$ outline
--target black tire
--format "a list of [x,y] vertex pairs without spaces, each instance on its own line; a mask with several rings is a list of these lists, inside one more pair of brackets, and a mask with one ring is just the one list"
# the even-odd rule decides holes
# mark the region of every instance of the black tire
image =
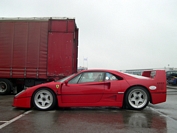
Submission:
[[0,79],[0,95],[10,94],[12,87],[12,86],[11,82],[7,79]]
[[49,89],[43,88],[38,90],[34,93],[34,94],[32,98],[33,106],[36,108],[34,109],[43,110],[50,110],[54,108],[55,107],[57,102],[56,97],[53,91]]
[[125,96],[125,103],[129,110],[130,109],[137,110],[141,110],[145,108],[148,104],[150,99],[148,91],[144,88],[140,86],[136,86],[131,88],[127,91],[127,92]]

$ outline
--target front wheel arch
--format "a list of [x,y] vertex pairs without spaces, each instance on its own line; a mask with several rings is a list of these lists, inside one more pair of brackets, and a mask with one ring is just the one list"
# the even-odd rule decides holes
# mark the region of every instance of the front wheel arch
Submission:
[[[148,103],[152,101],[151,95],[149,91],[146,87],[140,85],[137,85],[129,87],[126,91],[125,91],[123,100],[122,109],[127,109],[140,110],[144,109],[148,104]],[[128,94],[132,89],[133,88],[140,88],[144,90],[147,94],[148,98],[148,102],[144,107],[140,108],[134,108],[129,105],[127,105],[127,99],[126,99]]]
[[[33,107],[38,110],[50,110],[55,109],[53,108],[57,106],[57,98],[56,94],[52,89],[48,88],[40,88],[36,90],[35,90],[32,95],[31,100],[31,107]],[[38,107],[35,103],[35,99],[34,99],[36,94],[41,91],[43,90],[47,92],[51,93],[51,94],[53,98],[53,103],[51,104],[52,105],[47,108],[43,108],[43,109]]]

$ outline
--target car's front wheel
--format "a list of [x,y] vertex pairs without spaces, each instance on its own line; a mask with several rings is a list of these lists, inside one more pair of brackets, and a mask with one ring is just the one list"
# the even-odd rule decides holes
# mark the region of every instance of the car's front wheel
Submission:
[[127,91],[127,92],[125,96],[125,101],[126,105],[129,109],[140,110],[144,109],[148,104],[149,102],[149,95],[148,91],[144,88],[140,86],[136,86],[131,88]]
[[44,89],[40,89],[35,92],[32,98],[34,107],[39,110],[50,110],[54,108],[56,104],[56,97],[54,93],[54,92],[49,89],[43,88]]

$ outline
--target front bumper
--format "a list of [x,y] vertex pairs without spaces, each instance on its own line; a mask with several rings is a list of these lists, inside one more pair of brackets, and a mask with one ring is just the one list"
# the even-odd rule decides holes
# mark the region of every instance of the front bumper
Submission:
[[12,106],[19,108],[31,108],[31,97],[26,97],[20,98],[14,97],[13,104]]

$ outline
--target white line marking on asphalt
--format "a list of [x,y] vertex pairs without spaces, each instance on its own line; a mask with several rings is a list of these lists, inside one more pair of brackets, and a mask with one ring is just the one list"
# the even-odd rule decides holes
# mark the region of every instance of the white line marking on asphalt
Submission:
[[151,107],[149,107],[150,109],[160,114],[160,115],[170,119],[175,122],[177,122],[175,119],[163,113],[158,110]]
[[28,114],[31,112],[32,112],[32,110],[28,110],[30,111],[25,112],[22,114],[8,121],[4,121],[5,123],[1,125],[0,124],[0,129],[4,128],[5,127],[15,121]]
[[7,121],[0,121],[0,123],[9,122]]

